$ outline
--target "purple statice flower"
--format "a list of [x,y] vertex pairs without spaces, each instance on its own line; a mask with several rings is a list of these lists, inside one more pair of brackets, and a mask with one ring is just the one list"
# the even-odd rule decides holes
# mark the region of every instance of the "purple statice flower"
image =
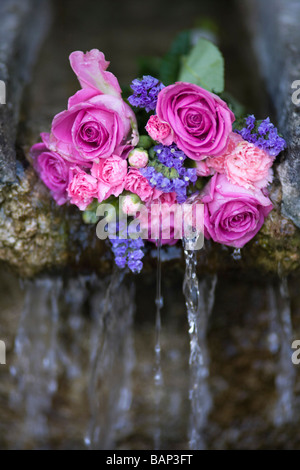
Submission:
[[129,103],[133,106],[140,108],[145,108],[147,112],[154,111],[156,108],[158,96],[159,92],[164,88],[164,85],[157,79],[149,75],[146,75],[141,79],[136,79],[132,81],[131,86],[133,93],[128,99]]
[[256,119],[254,115],[250,115],[245,119],[246,121],[246,123],[247,127],[250,131],[254,129],[255,125]]
[[177,171],[178,177],[170,179],[159,172],[152,166],[140,169],[140,171],[144,177],[146,177],[151,186],[165,193],[177,192],[177,200],[180,204],[184,203],[187,198],[187,189],[190,183],[195,183],[197,180],[197,172],[196,168],[186,168],[183,166],[186,158],[186,155],[174,144],[167,146],[160,144],[154,147],[154,150],[160,163],[171,169],[173,168]]
[[130,238],[126,239],[117,238],[115,239],[110,239],[110,240],[115,258],[115,262],[118,267],[122,269],[127,266],[134,273],[138,273],[142,271],[143,265],[142,258],[144,257],[144,253],[142,249],[144,247],[144,243],[141,238],[135,239]]
[[241,135],[243,139],[255,145],[259,148],[266,151],[273,157],[275,157],[283,151],[286,147],[286,141],[279,135],[276,127],[271,123],[270,118],[268,118],[258,123],[253,115],[252,115],[245,118],[246,126],[241,129],[234,131]]
[[174,144],[169,146],[165,146],[161,144],[154,146],[154,151],[156,152],[158,159],[161,163],[170,168],[174,168],[178,171],[182,168],[185,160],[187,158],[183,151],[182,151]]
[[268,133],[274,128],[274,126],[271,122],[269,116],[268,118],[262,121],[258,128],[258,134],[262,135],[260,136],[264,136]]

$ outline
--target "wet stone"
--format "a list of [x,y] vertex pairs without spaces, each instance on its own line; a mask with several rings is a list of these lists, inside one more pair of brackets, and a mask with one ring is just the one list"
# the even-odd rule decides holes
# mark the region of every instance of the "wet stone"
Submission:
[[300,104],[292,96],[296,91],[294,82],[300,79],[300,30],[299,26],[300,18],[300,4],[298,0],[279,0],[275,1],[265,0],[248,0],[247,5],[247,20],[262,74],[265,80],[270,97],[275,110],[280,131],[288,142],[288,148],[285,153],[285,157],[278,170],[283,189],[282,204],[282,213],[292,220],[300,228],[300,159],[299,155],[300,141]]
[[50,18],[48,0],[1,0],[0,9],[0,79],[1,83],[0,100],[0,182],[13,182],[16,176],[15,172],[16,166],[16,152],[15,145],[22,92],[31,75],[31,69],[36,59],[39,47],[47,29]]

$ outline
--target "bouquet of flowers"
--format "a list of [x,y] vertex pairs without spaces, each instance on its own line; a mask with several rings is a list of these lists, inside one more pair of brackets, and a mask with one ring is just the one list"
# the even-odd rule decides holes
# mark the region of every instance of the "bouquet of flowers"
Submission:
[[[257,234],[272,208],[267,189],[273,178],[272,166],[276,157],[285,147],[285,142],[269,118],[258,122],[253,115],[236,119],[233,105],[222,98],[224,89],[224,66],[222,54],[213,43],[201,38],[192,46],[191,41],[179,52],[174,47],[162,63],[157,77],[146,75],[132,81],[130,96],[124,99],[117,78],[107,70],[109,65],[103,53],[96,49],[86,53],[75,51],[70,56],[70,63],[82,88],[69,99],[67,109],[54,117],[50,133],[41,133],[42,142],[34,145],[31,150],[33,164],[57,204],[75,204],[82,212],[85,223],[97,223],[97,236],[110,240],[116,263],[121,268],[127,267],[134,272],[141,272],[146,241],[158,244],[173,244],[187,235],[188,229],[204,232],[204,236],[224,245],[241,248]],[[196,212],[185,210],[184,232],[182,231],[182,207],[199,208]]]

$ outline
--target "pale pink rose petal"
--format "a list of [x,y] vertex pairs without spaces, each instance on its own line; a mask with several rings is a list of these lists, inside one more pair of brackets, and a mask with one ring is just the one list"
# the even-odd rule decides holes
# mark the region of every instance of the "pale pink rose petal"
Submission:
[[93,49],[85,54],[79,50],[70,54],[70,63],[73,70],[77,76],[82,88],[92,88],[97,90],[102,93],[120,97],[121,91],[117,78],[110,72],[106,71],[109,65],[109,62],[105,60],[104,54],[97,49]]

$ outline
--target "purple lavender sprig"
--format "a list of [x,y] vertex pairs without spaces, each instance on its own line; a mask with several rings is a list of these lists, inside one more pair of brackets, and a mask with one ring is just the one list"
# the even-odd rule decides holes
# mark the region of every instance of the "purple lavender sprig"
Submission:
[[149,75],[146,75],[141,80],[137,79],[133,80],[131,84],[131,88],[133,91],[133,95],[129,96],[128,100],[131,105],[140,108],[145,108],[147,112],[154,111],[156,108],[158,96],[159,92],[164,88],[164,85],[157,79]]
[[245,120],[246,125],[241,129],[236,129],[235,132],[242,136],[244,140],[254,144],[259,148],[264,150],[274,157],[280,154],[286,147],[286,141],[278,134],[278,130],[271,122],[269,117],[262,121],[257,121],[254,115],[249,115]]

